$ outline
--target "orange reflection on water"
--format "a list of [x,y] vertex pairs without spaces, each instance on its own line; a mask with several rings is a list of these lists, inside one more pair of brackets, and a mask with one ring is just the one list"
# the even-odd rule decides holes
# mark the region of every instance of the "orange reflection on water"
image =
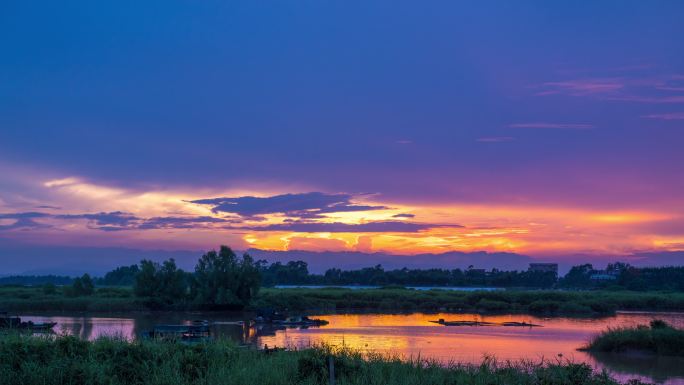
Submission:
[[[590,355],[576,350],[585,345],[592,336],[609,327],[628,326],[647,323],[654,318],[661,318],[679,327],[684,327],[684,314],[625,313],[603,319],[543,318],[526,315],[431,314],[419,314],[397,315],[374,314],[319,315],[314,317],[328,320],[329,324],[320,328],[288,329],[278,331],[273,335],[259,337],[257,344],[295,348],[303,348],[314,345],[325,344],[348,347],[362,352],[398,355],[402,358],[429,358],[445,363],[453,362],[479,364],[485,356],[492,356],[499,360],[530,360],[536,362],[560,359],[587,363],[597,368],[605,368],[603,364]],[[540,327],[471,326],[446,326],[431,322],[441,318],[453,321],[485,321],[495,323],[518,321],[544,325]],[[667,384],[681,384],[684,378],[667,378]],[[638,373],[629,373],[628,378],[636,377]]]

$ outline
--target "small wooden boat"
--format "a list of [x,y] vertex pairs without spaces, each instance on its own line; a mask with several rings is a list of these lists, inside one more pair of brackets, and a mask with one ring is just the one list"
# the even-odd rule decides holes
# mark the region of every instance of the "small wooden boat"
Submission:
[[209,338],[210,336],[209,325],[201,323],[203,324],[179,325],[155,325],[153,329],[146,334],[147,338],[167,340],[200,340]]
[[56,322],[52,322],[34,323],[29,321],[27,324],[28,328],[29,329],[33,331],[39,331],[43,332],[48,331],[52,331],[52,330],[57,323]]
[[513,321],[515,322],[504,322],[500,324],[503,326],[522,327],[541,327],[542,325],[535,324],[531,323],[523,322],[517,322]]
[[465,320],[451,321],[445,321],[444,319],[440,319],[436,321],[430,321],[430,322],[439,324],[447,326],[492,326],[496,325],[495,323],[483,321],[469,321]]
[[35,323],[31,321],[22,321],[20,317],[14,316],[10,316],[5,312],[0,312],[0,328],[8,328],[25,330],[38,331],[47,331],[52,330],[57,323],[55,322],[49,322]]
[[288,317],[283,320],[274,320],[273,323],[278,325],[291,326],[323,326],[328,324],[329,322],[325,320],[319,319],[312,319],[305,316],[299,317]]

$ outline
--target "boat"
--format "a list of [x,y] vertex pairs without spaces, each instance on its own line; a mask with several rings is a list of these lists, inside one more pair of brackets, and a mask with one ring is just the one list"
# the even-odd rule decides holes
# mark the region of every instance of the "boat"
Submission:
[[11,316],[6,312],[0,312],[0,328],[16,328],[20,327],[21,323],[22,323],[20,318],[15,316]]
[[328,324],[328,321],[320,319],[312,319],[306,316],[288,316],[284,313],[272,310],[273,309],[265,309],[258,312],[254,322],[256,324],[266,324],[288,326],[301,326],[305,327],[312,326],[323,326]]
[[193,324],[195,323],[187,325],[155,325],[153,329],[145,334],[146,338],[168,340],[202,340],[210,337],[210,332],[208,323]]
[[451,321],[445,321],[444,319],[440,319],[436,321],[429,321],[435,323],[442,325],[449,326],[492,326],[496,325],[495,323],[483,321],[469,321],[465,320]]
[[57,323],[55,322],[47,322],[35,323],[31,321],[22,321],[20,317],[14,316],[10,316],[5,312],[0,312],[0,328],[6,328],[26,330],[37,331],[51,331]]
[[503,326],[522,327],[541,327],[542,325],[535,324],[531,323],[524,322],[517,322],[513,321],[515,322],[504,322],[500,324]]
[[53,329],[57,324],[56,322],[52,322],[34,323],[30,321],[27,323],[28,329],[38,332],[52,331]]
[[283,320],[276,320],[272,322],[275,324],[287,326],[323,326],[328,324],[329,322],[325,320],[319,319],[312,319],[306,316],[302,316],[298,317],[288,317]]

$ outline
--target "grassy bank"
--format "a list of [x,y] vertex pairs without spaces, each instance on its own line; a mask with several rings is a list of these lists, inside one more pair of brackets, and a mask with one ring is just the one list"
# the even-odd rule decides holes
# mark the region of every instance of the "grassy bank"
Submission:
[[191,346],[176,343],[147,341],[131,343],[114,339],[102,339],[92,342],[83,341],[73,337],[60,337],[53,339],[16,335],[0,336],[0,383],[7,385],[32,384],[71,384],[168,384],[328,384],[328,357],[333,355],[337,384],[389,385],[428,384],[535,384],[618,385],[605,374],[595,374],[588,365],[564,363],[498,363],[490,359],[477,366],[455,365],[441,366],[434,362],[422,360],[406,361],[384,356],[362,356],[357,353],[323,348],[292,352],[278,352],[269,354],[249,349],[239,348],[230,342],[218,341]]
[[612,352],[616,353],[627,352],[637,352],[668,356],[675,356],[684,357],[684,330],[674,328],[662,321],[658,320],[654,320],[648,326],[642,325],[635,327],[610,329],[596,336],[584,350],[598,352]]
[[103,311],[107,312],[128,311],[149,310],[146,301],[135,298],[130,288],[98,288],[92,296],[67,297],[59,287],[54,293],[46,294],[41,287],[9,287],[0,287],[0,311],[7,311],[14,312],[21,311],[25,312],[38,311],[79,311],[90,311],[94,312]]
[[[436,290],[425,291],[396,288],[354,290],[337,288],[315,289],[283,289],[263,288],[249,307],[253,309],[266,307],[296,311],[339,312],[364,310],[383,312],[438,311],[496,313],[527,313],[545,315],[571,315],[586,316],[611,314],[617,310],[684,311],[684,293],[613,291],[489,291],[466,292],[462,291]],[[56,293],[46,294],[41,288],[23,287],[0,287],[0,310],[15,312],[48,311],[111,311],[180,310],[200,310],[196,304],[180,303],[170,306],[163,306],[153,299],[136,298],[130,288],[97,288],[92,296],[67,297],[58,289]]]
[[440,290],[425,291],[401,289],[377,289],[359,290],[328,288],[326,289],[263,289],[252,306],[259,307],[270,307],[303,310],[345,311],[361,309],[371,309],[381,311],[448,311],[452,312],[513,313],[584,315],[597,315],[610,314],[618,310],[634,310],[673,311],[684,310],[684,293],[609,291],[480,291],[473,292]]

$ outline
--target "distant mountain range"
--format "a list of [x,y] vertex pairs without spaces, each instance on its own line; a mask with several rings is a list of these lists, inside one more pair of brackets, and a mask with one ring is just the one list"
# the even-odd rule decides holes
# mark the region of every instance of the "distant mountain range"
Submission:
[[[307,261],[310,272],[321,273],[329,268],[356,269],[380,264],[387,269],[404,268],[459,268],[464,269],[471,265],[476,268],[510,270],[525,270],[530,262],[557,262],[562,275],[573,265],[589,262],[600,268],[609,262],[624,261],[639,266],[684,265],[684,252],[640,253],[625,256],[597,255],[571,255],[547,257],[531,256],[513,253],[465,252],[449,252],[438,254],[396,255],[384,253],[288,251],[273,251],[250,249],[248,252],[256,259],[264,259],[270,262],[298,260]],[[19,274],[36,275],[51,274],[75,276],[86,272],[96,275],[101,275],[118,266],[138,263],[142,259],[149,259],[159,261],[173,257],[180,267],[187,270],[192,270],[198,258],[202,255],[204,251],[180,250],[150,250],[110,247],[31,246],[0,240],[0,276]]]

